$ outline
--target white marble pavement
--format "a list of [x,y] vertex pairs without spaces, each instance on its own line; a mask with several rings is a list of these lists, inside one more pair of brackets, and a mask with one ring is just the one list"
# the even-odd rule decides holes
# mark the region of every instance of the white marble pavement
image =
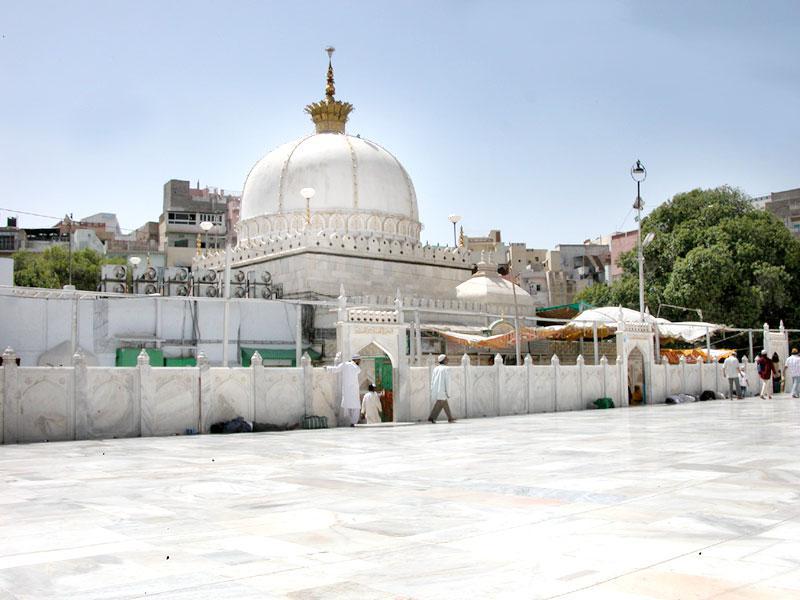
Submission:
[[260,434],[81,441],[0,446],[0,598],[556,598],[800,598],[800,402],[781,395],[772,402],[755,399],[465,420],[459,423]]

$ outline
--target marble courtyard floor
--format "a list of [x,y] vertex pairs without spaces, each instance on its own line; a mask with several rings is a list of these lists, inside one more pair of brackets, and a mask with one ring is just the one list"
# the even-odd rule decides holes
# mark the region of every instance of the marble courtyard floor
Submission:
[[443,598],[727,598],[800,598],[800,402],[783,395],[773,401],[745,400],[469,420],[448,424],[236,435],[109,440],[0,447],[0,599],[11,598]]

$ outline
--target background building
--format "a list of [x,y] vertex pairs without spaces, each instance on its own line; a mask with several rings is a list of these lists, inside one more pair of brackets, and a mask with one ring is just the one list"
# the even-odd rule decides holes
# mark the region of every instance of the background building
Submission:
[[[159,250],[165,253],[167,266],[191,266],[193,258],[198,254],[198,248],[224,249],[226,238],[238,219],[240,204],[240,195],[213,188],[192,188],[189,181],[171,179],[164,185],[163,210],[159,220]],[[207,233],[199,226],[202,222],[209,222],[214,225]]]
[[764,209],[779,218],[795,237],[800,237],[800,188],[772,193],[768,195],[754,198],[751,201],[755,207]]

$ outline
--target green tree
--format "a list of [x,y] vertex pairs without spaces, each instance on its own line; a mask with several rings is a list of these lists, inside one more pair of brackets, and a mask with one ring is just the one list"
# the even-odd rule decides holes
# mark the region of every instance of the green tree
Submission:
[[[14,254],[14,275],[16,285],[29,287],[60,288],[69,283],[70,259],[68,250],[60,246],[54,246],[41,253],[35,253],[27,251],[20,251]],[[72,252],[72,282],[77,289],[93,291],[97,289],[100,282],[101,265],[106,264],[124,264],[125,260],[121,258],[108,259],[90,248]]]
[[[740,190],[726,186],[708,190],[697,189],[677,195],[657,208],[642,221],[643,236],[652,231],[656,237],[645,249],[645,301],[654,312],[661,303],[702,309],[705,320],[738,326],[757,327],[766,321],[775,324],[783,318],[787,325],[800,323],[798,307],[800,300],[800,244],[777,218],[765,211],[754,209]],[[592,286],[575,298],[594,303],[590,298],[609,299],[608,304],[621,304],[630,308],[638,309],[638,290],[631,296],[631,288],[639,284],[635,250],[623,255],[619,262],[625,274],[602,294]],[[673,319],[693,318],[684,312],[663,308],[661,315]]]

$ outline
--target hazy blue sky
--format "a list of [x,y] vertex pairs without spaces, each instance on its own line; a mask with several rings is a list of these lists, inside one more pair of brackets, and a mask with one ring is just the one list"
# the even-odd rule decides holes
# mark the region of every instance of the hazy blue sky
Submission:
[[[116,212],[123,227],[133,228],[160,215],[163,182],[177,177],[239,191],[252,164],[270,150],[313,129],[302,106],[323,96],[326,61],[323,46],[335,45],[337,97],[356,105],[347,130],[379,142],[400,159],[415,182],[426,241],[445,242],[453,238],[447,214],[462,213],[467,234],[479,235],[499,227],[505,239],[543,248],[636,226],[629,211],[635,192],[628,168],[639,157],[650,172],[642,192],[649,209],[684,189],[731,184],[753,195],[800,186],[800,1],[428,2],[61,1],[49,2],[3,0],[0,12],[0,116],[0,206],[57,216],[71,210],[77,218],[101,211]],[[23,216],[22,223],[31,226],[49,222]]]

